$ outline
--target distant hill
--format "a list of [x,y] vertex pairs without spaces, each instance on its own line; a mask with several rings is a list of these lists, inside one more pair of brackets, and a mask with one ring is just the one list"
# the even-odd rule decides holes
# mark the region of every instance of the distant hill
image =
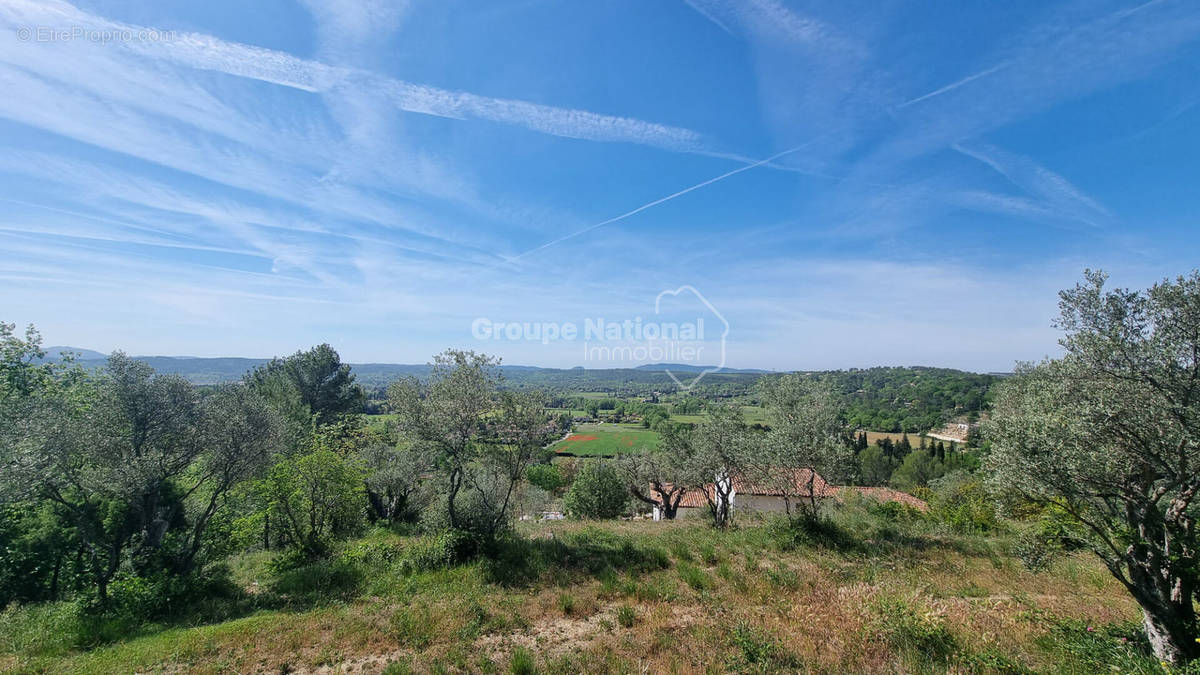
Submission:
[[61,360],[64,352],[69,352],[74,353],[77,359],[86,359],[90,360],[107,358],[107,355],[97,351],[88,349],[66,346],[52,346],[45,348],[46,359],[53,361]]
[[701,365],[681,364],[673,364],[659,363],[657,364],[649,364],[638,366],[634,370],[662,372],[668,371],[679,372],[693,372],[697,373],[712,370],[715,372],[728,373],[759,374],[765,374],[773,371],[758,369],[741,369]]
[[[878,367],[807,374],[828,378],[847,403],[846,417],[852,427],[878,431],[925,430],[939,426],[950,419],[985,410],[990,397],[992,384],[1000,378],[994,375],[920,366],[916,367]],[[552,398],[587,393],[601,393],[618,398],[647,397],[679,391],[679,387],[667,371],[677,374],[703,372],[706,367],[686,364],[650,364],[635,368],[593,369],[578,368],[562,369],[515,365],[501,367],[505,389],[542,391]],[[160,373],[177,374],[200,386],[240,380],[246,373],[270,360],[262,358],[137,356]],[[756,395],[754,386],[761,378],[771,376],[771,371],[723,368],[700,379],[690,393],[703,399],[741,398],[753,401]],[[427,377],[431,368],[423,364],[350,363],[357,381],[372,392],[372,399],[382,399],[382,390],[401,377]],[[48,347],[47,359],[58,359],[65,350],[83,355],[75,362],[88,369],[104,367],[106,356],[96,351],[67,347]]]

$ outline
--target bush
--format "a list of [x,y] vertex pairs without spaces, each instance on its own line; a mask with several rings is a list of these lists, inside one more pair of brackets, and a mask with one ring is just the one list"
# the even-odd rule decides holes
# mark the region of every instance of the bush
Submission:
[[1047,538],[1044,533],[1038,530],[1025,530],[1020,533],[1013,544],[1012,553],[1021,563],[1026,570],[1035,573],[1046,571],[1052,563],[1058,551],[1056,542]]
[[340,554],[340,560],[352,565],[376,568],[387,567],[400,562],[404,554],[404,549],[400,544],[391,541],[371,540],[365,540],[353,544],[345,548]]
[[613,519],[621,515],[626,509],[630,497],[627,485],[615,466],[610,462],[602,460],[587,462],[577,474],[564,499],[565,510],[573,517],[584,519]]
[[619,625],[625,628],[632,628],[635,622],[636,616],[635,610],[631,606],[623,605],[617,609],[616,617]]
[[400,565],[408,572],[433,570],[448,567],[466,561],[477,553],[479,547],[475,537],[470,533],[459,530],[445,530],[433,536],[427,536],[410,545],[401,559]]
[[982,483],[975,475],[962,471],[956,471],[931,482],[932,495],[930,516],[946,525],[951,531],[964,534],[984,533],[996,530],[1000,524],[994,502],[987,493]]
[[558,494],[571,483],[554,464],[534,464],[527,469],[527,480],[533,485],[551,493]]
[[751,625],[744,620],[735,625],[729,635],[730,642],[738,651],[734,664],[729,664],[734,671],[796,671],[803,665],[799,658],[783,646],[778,639],[764,630]]
[[334,540],[348,536],[360,530],[364,517],[365,492],[362,467],[329,450],[318,450],[307,455],[283,460],[272,468],[262,487],[271,509],[271,522],[277,526],[290,547],[298,550],[308,559],[315,559],[325,554]]
[[874,609],[877,616],[869,627],[871,638],[888,645],[901,652],[923,656],[942,663],[957,650],[956,640],[940,617],[929,611],[920,611],[904,598],[884,597],[876,601]]

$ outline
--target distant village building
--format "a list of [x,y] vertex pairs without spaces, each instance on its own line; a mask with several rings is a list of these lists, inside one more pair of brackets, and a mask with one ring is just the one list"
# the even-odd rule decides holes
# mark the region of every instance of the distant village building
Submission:
[[941,441],[965,445],[971,432],[978,428],[978,423],[955,422],[947,424],[940,428],[927,433],[926,437]]

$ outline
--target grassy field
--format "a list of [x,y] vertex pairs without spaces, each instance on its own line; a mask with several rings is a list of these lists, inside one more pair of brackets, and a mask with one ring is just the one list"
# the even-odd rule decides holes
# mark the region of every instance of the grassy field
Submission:
[[393,422],[397,420],[397,415],[390,413],[383,413],[381,414],[365,415],[363,416],[369,426],[373,428],[383,428],[389,420]]
[[[874,444],[878,439],[888,438],[897,443],[904,435],[903,433],[867,431],[867,439],[869,444]],[[910,442],[915,448],[920,443],[920,436],[918,433],[911,433],[907,435]]]
[[700,523],[615,522],[599,524],[568,522],[529,524],[491,561],[430,568],[417,564],[430,541],[379,530],[349,545],[329,561],[284,573],[269,571],[270,553],[246,554],[231,561],[235,580],[247,593],[238,611],[224,621],[147,626],[102,645],[75,645],[70,604],[10,609],[0,612],[0,671],[26,673],[186,672],[191,673],[499,673],[707,673],[743,672],[890,673],[1163,672],[1138,636],[1136,607],[1094,558],[1081,554],[1060,557],[1047,572],[1030,573],[1008,554],[1008,538],[942,535],[925,525],[882,521],[864,511],[842,510],[836,529],[819,536],[776,523],[745,522],[730,531],[716,531]]
[[620,453],[646,448],[656,448],[659,440],[659,433],[648,430],[637,424],[579,424],[571,435],[550,447],[557,453],[571,453],[577,456],[614,456]]

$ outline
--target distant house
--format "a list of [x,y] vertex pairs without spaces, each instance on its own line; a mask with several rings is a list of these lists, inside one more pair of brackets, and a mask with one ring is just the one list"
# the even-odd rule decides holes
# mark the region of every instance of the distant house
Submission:
[[969,434],[980,426],[976,423],[955,422],[947,424],[940,428],[927,433],[926,437],[950,443],[966,444]]
[[[925,502],[911,495],[888,488],[876,487],[838,486],[831,485],[818,474],[810,469],[799,469],[781,474],[790,476],[793,487],[786,496],[777,485],[764,485],[753,482],[740,475],[732,476],[733,489],[730,493],[731,511],[740,510],[761,513],[784,513],[787,509],[787,498],[792,500],[791,507],[795,509],[799,500],[808,500],[814,492],[818,500],[833,499],[840,502],[849,494],[860,494],[880,502],[897,502],[924,512],[928,507]],[[719,499],[712,483],[700,490],[688,490],[681,499],[676,515],[676,519],[708,518],[709,499]],[[657,521],[663,519],[660,507],[653,508],[653,519]]]

